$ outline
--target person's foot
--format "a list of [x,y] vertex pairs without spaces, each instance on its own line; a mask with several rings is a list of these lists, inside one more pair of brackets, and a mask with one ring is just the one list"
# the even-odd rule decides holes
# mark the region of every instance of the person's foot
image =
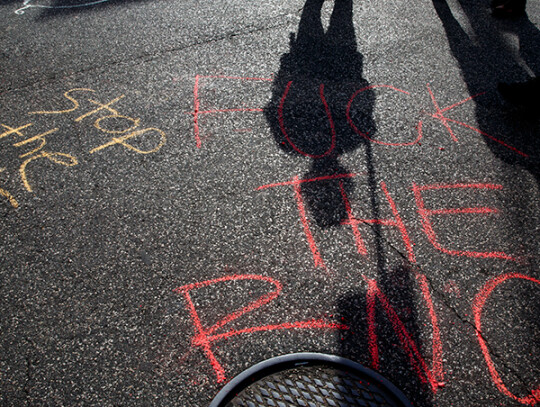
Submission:
[[508,102],[516,106],[528,108],[540,108],[540,78],[538,77],[522,83],[499,83],[498,90],[502,97]]
[[517,18],[525,14],[526,0],[492,0],[491,4],[492,12],[492,16],[499,18],[509,18],[507,19]]

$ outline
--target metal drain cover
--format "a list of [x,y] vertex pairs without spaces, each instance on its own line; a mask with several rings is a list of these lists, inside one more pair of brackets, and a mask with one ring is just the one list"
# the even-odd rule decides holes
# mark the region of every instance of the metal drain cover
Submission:
[[398,389],[380,375],[354,362],[337,356],[309,353],[301,353],[274,358],[260,363],[242,373],[223,388],[209,407],[354,407],[412,407],[412,405]]

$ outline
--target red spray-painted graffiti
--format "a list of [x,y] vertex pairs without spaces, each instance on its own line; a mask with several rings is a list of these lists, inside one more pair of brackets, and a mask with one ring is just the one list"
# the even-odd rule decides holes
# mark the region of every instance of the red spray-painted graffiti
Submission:
[[540,280],[522,274],[514,273],[510,273],[499,276],[488,281],[484,286],[480,292],[475,298],[473,304],[473,311],[476,330],[476,335],[490,374],[493,381],[500,392],[513,399],[523,404],[530,405],[535,405],[540,403],[540,386],[535,388],[529,395],[522,397],[517,396],[510,391],[501,378],[490,355],[490,351],[482,332],[482,316],[487,300],[494,290],[501,284],[512,279],[519,279],[529,281],[534,283],[540,285]]
[[421,140],[422,136],[419,132],[418,138],[411,142],[405,143],[394,143],[379,141],[374,139],[370,137],[368,133],[362,131],[356,126],[351,118],[351,109],[355,99],[362,93],[369,90],[379,88],[386,88],[410,96],[410,93],[401,89],[399,89],[389,85],[372,85],[358,90],[353,94],[349,101],[347,105],[346,114],[347,122],[355,132],[370,141],[374,143],[379,144],[390,146],[410,146],[416,144]]
[[[194,134],[197,148],[202,148],[202,142],[200,128],[200,116],[204,114],[251,112],[263,112],[263,109],[258,107],[246,108],[209,109],[205,110],[200,110],[200,85],[202,79],[214,79],[248,81],[261,81],[265,82],[272,81],[273,78],[244,77],[216,75],[196,75],[194,89],[194,110],[190,113],[193,117]],[[435,109],[435,113],[430,113],[429,117],[440,121],[446,129],[455,143],[460,142],[452,128],[451,124],[466,128],[487,138],[509,149],[519,155],[528,158],[527,154],[501,140],[494,137],[475,127],[458,120],[447,117],[449,112],[453,109],[486,93],[485,92],[464,99],[444,108],[440,107],[429,84],[427,84],[427,89]],[[424,136],[424,120],[419,120],[416,125],[417,135],[415,140],[408,142],[387,142],[374,139],[366,132],[357,126],[351,116],[351,111],[354,107],[355,99],[363,92],[375,89],[388,90],[402,94],[411,98],[410,92],[385,84],[378,84],[359,89],[352,94],[346,107],[346,118],[347,122],[355,132],[373,143],[396,147],[404,147],[418,144]],[[286,140],[296,152],[304,156],[316,159],[328,156],[333,152],[336,144],[336,132],[332,114],[324,94],[324,83],[319,86],[319,95],[325,110],[331,130],[331,139],[329,147],[324,153],[316,155],[305,152],[293,143],[289,135],[284,119],[283,111],[285,107],[287,96],[292,85],[292,81],[287,84],[276,112],[281,130]]]
[[398,211],[394,201],[389,193],[385,183],[381,181],[381,187],[391,208],[394,219],[359,219],[354,217],[352,213],[349,201],[342,184],[340,184],[340,191],[347,210],[348,219],[342,223],[345,224],[350,225],[353,230],[358,251],[361,254],[367,255],[367,250],[358,229],[358,224],[375,224],[387,226],[392,226],[398,228],[400,232],[408,254],[408,258],[412,263],[416,263],[416,259],[412,248],[412,244],[405,226]]
[[[182,286],[175,289],[174,291],[183,295],[185,299],[196,332],[192,340],[192,347],[201,347],[213,367],[218,382],[226,381],[225,370],[217,359],[212,349],[212,344],[218,341],[245,334],[249,334],[257,332],[296,329],[316,329],[347,330],[348,326],[331,322],[321,319],[315,319],[304,321],[298,321],[252,327],[238,330],[232,330],[219,334],[215,332],[221,328],[244,315],[255,310],[272,301],[281,293],[282,287],[281,283],[274,279],[263,276],[250,274],[248,275],[233,275]],[[216,323],[209,327],[204,327],[190,294],[191,291],[205,287],[229,281],[238,281],[241,280],[254,280],[267,282],[273,285],[274,289],[256,300],[226,316]]]
[[295,198],[300,217],[308,243],[314,259],[315,267],[317,267],[325,269],[326,267],[311,231],[309,221],[306,214],[304,202],[300,190],[300,184],[308,182],[314,182],[334,180],[356,177],[360,174],[338,174],[336,175],[324,176],[310,179],[300,180],[298,176],[296,176],[290,181],[265,185],[258,187],[257,190],[261,190],[275,187],[291,185],[294,189]]
[[324,84],[320,84],[319,92],[320,98],[322,102],[330,125],[331,133],[331,142],[329,148],[324,153],[317,155],[307,153],[296,146],[290,138],[284,122],[283,111],[287,95],[293,82],[292,80],[287,84],[278,108],[278,117],[281,131],[287,141],[295,151],[302,155],[315,159],[323,158],[329,156],[335,148],[336,142],[336,132],[334,122],[328,104],[324,95]]
[[[438,104],[428,83],[427,88],[437,112],[430,116],[440,121],[448,131],[454,141],[459,142],[448,122],[454,123],[471,130],[507,148],[524,157],[528,157],[527,154],[488,134],[479,129],[462,122],[444,116],[443,113],[451,110],[458,106],[484,94],[485,92],[477,94],[468,98],[462,100],[448,107],[441,109]],[[417,126],[419,135],[420,140],[422,136],[423,121],[420,121]]]
[[450,255],[483,258],[497,258],[516,261],[515,257],[506,253],[497,251],[485,252],[458,250],[445,249],[438,241],[437,235],[434,230],[430,217],[437,215],[477,214],[494,214],[498,213],[497,209],[485,207],[440,209],[434,210],[426,209],[422,195],[422,191],[433,190],[456,189],[479,189],[502,190],[502,185],[486,184],[438,184],[419,186],[413,183],[413,189],[419,213],[424,230],[429,240],[436,249],[442,252]]
[[253,81],[272,81],[274,78],[258,78],[242,77],[218,75],[196,75],[194,88],[193,92],[194,96],[194,109],[191,113],[193,116],[194,131],[197,148],[202,148],[202,141],[200,132],[199,119],[201,115],[209,114],[241,112],[262,112],[263,108],[238,108],[220,109],[200,110],[200,102],[199,93],[200,83],[202,79],[219,79],[230,80]]
[[[226,381],[225,371],[212,350],[212,343],[241,335],[267,331],[306,329],[349,330],[349,326],[321,319],[270,324],[229,331],[217,334],[218,330],[236,319],[265,305],[276,299],[281,294],[282,286],[280,282],[269,277],[251,274],[246,275],[233,275],[177,287],[174,291],[183,295],[195,330],[191,343],[193,348],[202,348],[214,371],[218,382]],[[363,277],[368,284],[367,299],[367,312],[369,324],[369,344],[372,360],[372,365],[376,370],[380,367],[375,318],[376,300],[378,299],[391,322],[393,328],[400,340],[401,346],[407,354],[411,363],[422,382],[429,384],[434,394],[443,384],[444,375],[442,364],[442,343],[437,318],[425,276],[417,273],[416,277],[429,312],[432,329],[432,369],[429,368],[414,341],[385,295],[380,289],[376,281]],[[190,291],[217,284],[242,280],[249,280],[269,282],[275,288],[242,308],[226,316],[216,323],[209,327],[205,327],[190,295]]]
[[[501,185],[483,183],[465,184],[435,184],[419,186],[413,183],[412,188],[416,201],[418,213],[425,233],[430,243],[438,250],[447,255],[482,258],[494,258],[513,261],[519,260],[514,256],[501,251],[481,251],[447,249],[440,244],[431,220],[432,216],[457,215],[475,215],[498,214],[498,209],[486,207],[460,208],[427,209],[423,199],[422,191],[439,190],[466,189],[477,190],[503,190]],[[380,185],[394,217],[389,219],[361,219],[354,216],[352,212],[351,205],[342,184],[340,186],[341,193],[348,217],[342,223],[351,227],[355,242],[357,253],[366,256],[368,251],[358,227],[361,224],[375,224],[398,228],[410,262],[415,263],[416,259],[411,239],[394,200],[391,195],[385,182],[381,182]],[[300,183],[311,182],[322,182],[350,178],[360,174],[339,174],[331,176],[302,180],[295,177],[290,181],[259,186],[256,190],[260,190],[289,185],[293,185],[296,203],[305,234],[313,257],[315,267],[326,268],[325,264],[312,233],[309,221],[307,217],[299,187]]]
[[[313,319],[248,327],[243,329],[231,330],[221,333],[215,333],[221,328],[244,315],[257,309],[275,300],[281,293],[282,285],[279,281],[265,276],[249,274],[245,275],[232,275],[181,286],[173,291],[183,295],[195,332],[191,342],[193,348],[201,348],[211,365],[219,383],[226,381],[225,371],[212,349],[212,343],[242,335],[268,331],[308,329],[321,329],[333,331],[350,330],[349,326],[322,319]],[[380,289],[376,281],[363,277],[368,284],[367,299],[367,312],[369,324],[369,344],[372,360],[372,364],[375,369],[379,368],[379,354],[375,320],[376,300],[378,299],[391,322],[393,328],[400,340],[400,343],[421,381],[428,384],[434,393],[443,385],[444,376],[442,362],[442,345],[437,318],[425,276],[417,273],[416,277],[429,312],[432,329],[432,368],[430,369],[421,354],[417,345],[414,341],[385,295]],[[243,280],[262,281],[273,285],[274,289],[261,296],[244,307],[229,314],[211,326],[205,327],[191,297],[191,292],[198,289],[228,282]]]
[[367,294],[367,309],[369,348],[371,356],[371,363],[373,368],[378,370],[380,365],[377,335],[377,324],[375,320],[375,316],[376,300],[379,300],[392,324],[394,330],[398,336],[402,347],[408,355],[410,362],[421,381],[430,385],[434,394],[438,388],[444,386],[444,377],[442,359],[442,345],[437,316],[433,304],[426,277],[419,273],[415,276],[420,285],[423,297],[429,312],[432,329],[432,369],[429,369],[420,352],[417,345],[410,335],[386,296],[379,288],[376,280],[364,278],[368,285]]
[[[351,330],[350,326],[323,319],[313,319],[289,322],[277,322],[238,329],[226,330],[226,326],[246,314],[258,310],[272,302],[281,294],[282,286],[279,281],[269,277],[248,274],[228,276],[181,286],[173,291],[183,295],[194,329],[190,349],[201,349],[211,366],[219,383],[226,381],[225,369],[216,356],[214,345],[218,342],[260,332],[317,329],[337,331]],[[411,368],[422,383],[426,384],[434,394],[446,384],[443,362],[443,343],[437,315],[426,276],[416,271],[414,277],[422,298],[431,331],[431,363],[427,362],[418,343],[407,329],[386,293],[382,290],[376,280],[360,275],[360,279],[366,284],[366,299],[367,343],[372,367],[380,370],[382,362],[377,318],[380,314],[389,321],[400,347],[408,359]],[[404,220],[389,187],[385,181],[380,181],[379,186],[388,205],[390,215],[366,217],[354,216],[359,209],[351,200],[344,183],[348,179],[367,174],[351,173],[345,173],[302,179],[295,175],[289,181],[269,183],[255,189],[259,191],[285,186],[291,186],[302,227],[316,268],[327,269],[326,263],[315,239],[301,188],[304,183],[333,182],[339,183],[339,189],[345,212],[341,224],[350,228],[356,252],[367,257],[369,250],[361,230],[361,225],[380,225],[398,232],[408,260],[413,264],[417,262],[413,243]],[[482,259],[494,259],[519,262],[518,257],[501,250],[474,250],[461,242],[442,243],[441,235],[444,231],[436,231],[434,219],[452,216],[489,216],[499,214],[499,210],[490,206],[452,207],[432,208],[428,203],[433,194],[440,200],[442,194],[456,192],[463,194],[502,191],[503,185],[479,182],[418,184],[411,181],[411,189],[420,223],[419,228],[437,251],[445,255]],[[215,324],[205,324],[191,296],[193,290],[239,280],[261,281],[271,285],[272,289],[247,305],[225,316]],[[540,280],[520,274],[508,274],[489,280],[474,300],[473,307],[477,338],[492,381],[501,393],[522,404],[535,405],[540,401],[540,387],[523,397],[513,394],[504,383],[492,360],[488,346],[482,334],[482,314],[489,296],[501,284],[510,279],[521,279],[540,284]],[[392,147],[406,147],[420,144],[425,132],[426,112],[416,125],[416,134],[411,141],[381,141],[366,132],[353,120],[355,105],[362,93],[368,90],[378,89],[380,99],[391,92],[403,99],[412,97],[409,92],[389,85],[374,85],[354,91],[346,107],[346,120],[352,130],[372,143]],[[441,108],[429,84],[427,90],[435,110],[426,117],[440,122],[455,143],[460,143],[455,129],[466,129],[485,137],[523,157],[527,154],[471,125],[449,117],[452,110],[483,95],[484,92],[461,100],[449,106]],[[316,155],[302,150],[289,137],[289,123],[285,123],[284,113],[290,88],[294,83],[288,82],[276,112],[280,130],[289,146],[300,155],[314,159],[331,156],[336,148],[336,129],[323,84],[319,86],[319,94],[329,125],[329,136],[326,151]],[[273,78],[257,78],[226,76],[197,76],[195,80],[193,122],[197,149],[202,147],[200,115],[248,112],[264,112],[261,107],[237,107],[225,109],[201,109],[201,80],[273,81]],[[459,289],[452,283],[445,288],[460,297]],[[377,313],[378,304],[382,313]]]
[[[201,348],[211,365],[219,383],[226,381],[225,369],[217,359],[212,349],[215,342],[260,332],[277,331],[286,331],[302,329],[321,329],[333,331],[351,330],[348,325],[336,323],[323,319],[315,319],[255,326],[218,333],[217,331],[233,321],[270,303],[281,294],[282,285],[278,280],[265,276],[251,274],[227,276],[177,287],[174,291],[183,295],[195,331],[191,343],[192,349]],[[371,366],[375,369],[380,369],[381,365],[379,354],[376,314],[377,304],[380,304],[394,331],[399,340],[399,345],[408,357],[411,366],[421,381],[429,386],[434,394],[442,387],[446,385],[445,380],[442,338],[437,315],[426,276],[417,272],[415,277],[428,312],[431,329],[431,368],[427,363],[418,346],[386,295],[375,280],[362,275],[359,277],[367,284],[366,297],[366,315],[368,334],[367,340],[371,359]],[[206,328],[191,297],[192,291],[213,285],[242,280],[268,282],[274,288],[247,305],[227,315],[211,326]],[[535,388],[528,396],[520,397],[511,392],[503,382],[491,357],[482,329],[482,315],[491,294],[501,284],[512,279],[520,279],[540,285],[540,280],[522,274],[510,273],[489,280],[476,296],[472,305],[477,339],[493,382],[501,393],[523,404],[536,406],[540,401],[540,388]]]

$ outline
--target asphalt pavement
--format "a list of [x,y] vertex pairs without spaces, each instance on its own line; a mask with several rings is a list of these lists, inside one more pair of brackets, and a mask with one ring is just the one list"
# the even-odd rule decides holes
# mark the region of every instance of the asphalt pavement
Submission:
[[259,361],[296,352],[318,352],[342,356],[378,371],[403,391],[416,407],[540,405],[540,144],[538,111],[507,104],[496,91],[498,82],[521,82],[540,73],[540,2],[529,0],[525,16],[507,21],[493,18],[488,0],[259,1],[217,0],[2,0],[0,16],[0,404],[7,406],[206,406],[230,379]]

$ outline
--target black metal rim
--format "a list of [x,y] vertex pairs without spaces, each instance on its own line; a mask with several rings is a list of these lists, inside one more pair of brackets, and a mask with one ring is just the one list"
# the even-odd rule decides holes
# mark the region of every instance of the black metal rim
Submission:
[[225,385],[212,401],[209,407],[223,407],[245,388],[256,381],[272,373],[290,368],[303,366],[328,365],[350,370],[359,376],[364,377],[376,383],[389,393],[396,402],[404,407],[413,407],[400,390],[389,381],[376,372],[348,359],[339,356],[317,353],[295,353],[272,358],[259,363],[249,368],[232,379],[229,383]]

